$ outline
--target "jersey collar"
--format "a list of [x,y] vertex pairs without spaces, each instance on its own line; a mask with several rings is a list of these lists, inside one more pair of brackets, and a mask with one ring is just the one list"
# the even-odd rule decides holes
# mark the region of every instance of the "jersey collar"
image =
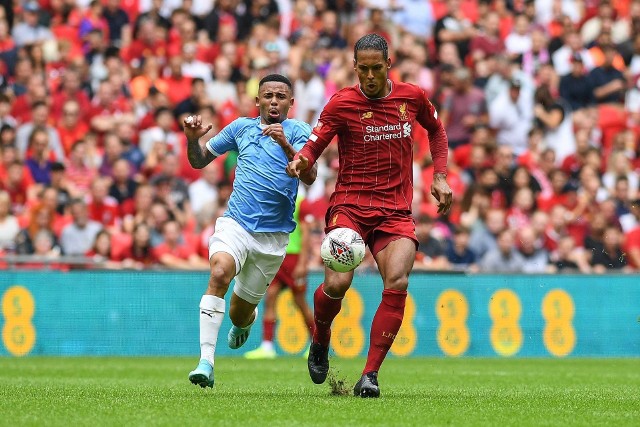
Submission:
[[389,79],[387,79],[388,84],[389,82],[390,89],[389,93],[386,95],[382,97],[376,98],[371,98],[369,97],[363,92],[359,83],[357,85],[358,89],[360,92],[366,99],[371,100],[378,100],[386,98],[392,93],[393,89],[393,81]]

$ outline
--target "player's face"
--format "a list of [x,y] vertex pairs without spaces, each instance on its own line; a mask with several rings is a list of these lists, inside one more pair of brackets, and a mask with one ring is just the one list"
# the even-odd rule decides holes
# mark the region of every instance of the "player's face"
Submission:
[[387,82],[388,70],[390,66],[390,58],[384,58],[383,52],[376,50],[359,50],[354,61],[354,68],[357,74],[362,91],[368,98],[380,98],[386,96],[389,91]]
[[284,121],[287,117],[288,112],[294,101],[289,88],[285,83],[279,82],[266,82],[260,87],[258,96],[256,102],[259,108],[262,121],[267,124],[280,123]]

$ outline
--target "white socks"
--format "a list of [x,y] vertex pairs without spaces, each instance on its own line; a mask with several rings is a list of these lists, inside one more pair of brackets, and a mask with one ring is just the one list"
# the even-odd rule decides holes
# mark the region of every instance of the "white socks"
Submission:
[[223,320],[225,312],[225,300],[221,298],[211,295],[203,295],[199,306],[200,310],[199,320],[200,328],[200,336],[201,358],[207,360],[213,367],[214,361],[214,356],[219,330]]
[[270,351],[274,351],[274,346],[272,341],[269,341],[263,340],[261,344],[261,347],[265,350]]

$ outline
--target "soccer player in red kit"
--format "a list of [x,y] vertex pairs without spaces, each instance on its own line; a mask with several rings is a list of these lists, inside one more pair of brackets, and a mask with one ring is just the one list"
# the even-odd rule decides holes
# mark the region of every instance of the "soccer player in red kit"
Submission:
[[[354,387],[354,394],[363,397],[379,397],[377,373],[402,323],[410,273],[412,269],[418,243],[411,208],[413,189],[412,162],[412,127],[417,122],[428,131],[434,167],[434,175],[431,193],[438,201],[438,212],[448,212],[452,202],[452,192],[446,180],[448,143],[444,128],[433,106],[422,89],[415,85],[389,81],[388,73],[391,64],[385,39],[375,34],[368,34],[357,41],[354,48],[354,67],[360,84],[337,91],[324,108],[307,144],[287,166],[289,176],[297,176],[313,165],[334,136],[338,134],[339,170],[336,186],[326,217],[326,232],[339,227],[351,228],[359,233],[372,252],[383,280],[382,300],[372,322],[367,362],[360,379]],[[319,384],[325,381],[329,368],[328,353],[332,322],[341,309],[341,301],[352,283],[353,272],[341,273],[325,268],[325,280],[314,293],[314,332],[308,360],[309,373],[313,382]]]

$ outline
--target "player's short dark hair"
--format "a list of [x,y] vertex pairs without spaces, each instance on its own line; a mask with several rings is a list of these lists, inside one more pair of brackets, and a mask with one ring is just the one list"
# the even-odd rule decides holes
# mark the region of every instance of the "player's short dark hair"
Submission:
[[377,34],[372,33],[366,35],[362,37],[355,43],[354,48],[354,59],[357,59],[357,52],[363,50],[374,50],[382,52],[383,56],[385,60],[389,58],[388,53],[388,45],[385,39]]
[[293,92],[292,84],[291,82],[287,77],[280,74],[269,74],[261,79],[259,83],[259,89],[264,84],[268,82],[280,82],[286,84],[291,92]]

